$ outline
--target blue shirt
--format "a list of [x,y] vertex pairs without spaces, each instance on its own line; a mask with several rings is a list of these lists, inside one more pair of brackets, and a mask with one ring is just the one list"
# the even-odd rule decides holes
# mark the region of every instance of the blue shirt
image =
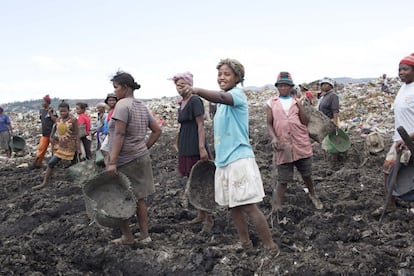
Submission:
[[8,127],[11,123],[9,116],[5,114],[1,114],[0,117],[0,132],[9,131],[9,127]]
[[249,141],[248,110],[247,98],[243,91],[239,88],[235,87],[226,93],[231,93],[233,100],[233,105],[217,104],[217,111],[214,118],[214,143],[216,155],[215,160],[216,167],[223,167],[237,160],[245,158],[254,158],[254,154]]

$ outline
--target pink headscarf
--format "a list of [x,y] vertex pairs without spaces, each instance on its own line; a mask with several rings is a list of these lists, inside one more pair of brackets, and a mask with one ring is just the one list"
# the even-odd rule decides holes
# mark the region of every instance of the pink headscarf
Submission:
[[188,85],[193,86],[193,74],[189,72],[186,72],[182,73],[178,73],[168,80],[173,80],[175,84],[179,79],[183,79],[186,83],[187,81]]

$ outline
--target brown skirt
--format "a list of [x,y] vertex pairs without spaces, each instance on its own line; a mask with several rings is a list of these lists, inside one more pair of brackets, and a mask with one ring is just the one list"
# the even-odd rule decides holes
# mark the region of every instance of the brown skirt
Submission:
[[179,156],[178,159],[178,170],[180,175],[182,176],[186,176],[188,177],[190,173],[192,168],[196,162],[200,160],[200,156],[198,155],[194,156]]

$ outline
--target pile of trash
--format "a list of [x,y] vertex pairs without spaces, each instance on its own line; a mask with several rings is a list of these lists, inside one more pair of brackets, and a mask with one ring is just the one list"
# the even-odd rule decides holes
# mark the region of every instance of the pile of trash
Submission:
[[[382,77],[366,83],[353,83],[336,85],[335,89],[340,99],[340,112],[339,116],[341,122],[340,127],[347,132],[353,132],[353,134],[360,134],[364,137],[371,132],[377,132],[383,135],[388,135],[394,131],[393,104],[396,95],[401,85],[399,78],[388,78],[389,93],[385,93],[381,91]],[[277,93],[277,88],[272,89],[266,87],[262,90],[246,90],[245,92],[249,99],[250,106],[265,106],[266,101]]]
[[394,122],[393,103],[397,92],[401,85],[401,82],[396,78],[390,78],[389,81],[390,90],[394,93],[385,93],[381,91],[381,78],[367,83],[345,84],[343,88],[337,91],[340,98],[340,111],[341,127],[347,131],[359,132],[364,137],[371,132],[377,132],[383,135],[389,134],[394,131]]
[[[388,83],[391,93],[385,93],[381,91],[381,87],[382,79],[380,78],[366,83],[356,83],[340,85],[336,86],[336,91],[340,99],[340,112],[341,128],[348,133],[358,134],[364,137],[371,132],[377,132],[384,136],[391,134],[394,130],[393,107],[393,103],[396,93],[401,85],[401,83],[398,78],[388,78]],[[26,110],[22,112],[15,111],[8,113],[6,109],[6,113],[11,117],[15,135],[22,137],[26,142],[26,151],[14,154],[20,157],[25,156],[35,156],[37,148],[37,144],[40,138],[40,122],[38,110]],[[162,127],[167,130],[178,129],[177,115],[178,105],[178,97],[164,97],[160,99],[147,100],[146,104]],[[277,89],[268,86],[262,86],[262,89],[245,89],[251,109],[250,116],[253,123],[261,122],[266,123],[265,117],[259,119],[259,116],[265,116],[264,109],[267,100],[277,93]],[[91,118],[92,122],[97,119],[97,113],[96,108],[91,106],[87,112]],[[208,115],[208,102],[204,100],[207,122],[211,121]],[[261,109],[264,112],[256,112]]]

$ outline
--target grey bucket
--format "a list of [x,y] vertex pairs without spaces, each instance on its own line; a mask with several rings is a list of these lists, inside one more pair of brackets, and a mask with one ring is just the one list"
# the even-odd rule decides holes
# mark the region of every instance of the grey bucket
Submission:
[[112,175],[105,172],[97,175],[86,182],[83,188],[83,193],[85,202],[86,212],[90,219],[98,223],[99,225],[112,228],[119,227],[122,222],[134,216],[136,209],[136,199],[131,189],[128,177],[120,172],[116,175]]

